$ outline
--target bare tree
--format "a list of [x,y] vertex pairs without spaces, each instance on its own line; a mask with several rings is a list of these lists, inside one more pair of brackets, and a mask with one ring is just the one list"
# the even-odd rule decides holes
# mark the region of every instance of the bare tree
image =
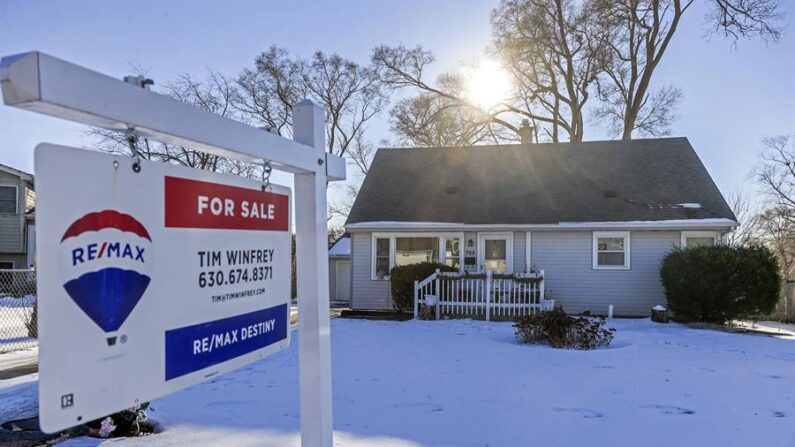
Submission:
[[[286,137],[292,137],[292,105],[305,98],[311,99],[325,110],[327,152],[343,157],[365,175],[375,152],[374,146],[366,139],[367,124],[386,107],[391,89],[377,75],[373,66],[359,64],[336,54],[317,52],[308,60],[291,56],[287,50],[273,46],[257,57],[254,68],[245,70],[238,78],[233,104],[243,120],[268,129]],[[337,221],[345,217],[350,209],[351,200],[329,200],[327,219]]]
[[364,177],[369,172],[369,168],[376,151],[375,146],[364,138],[364,133],[360,132],[356,136],[347,153],[350,164],[355,165]]
[[[625,140],[632,138],[634,132],[653,136],[670,134],[670,127],[675,118],[675,109],[682,97],[681,91],[670,85],[653,90],[652,85],[653,76],[677,31],[682,19],[696,0],[592,0],[602,28],[609,31],[601,35],[610,49],[611,60],[606,66],[604,79],[599,82],[599,95],[602,103],[595,113],[596,117],[606,119],[611,130]],[[720,32],[733,39],[758,36],[764,39],[777,40],[780,35],[780,22],[782,17],[778,0],[710,0],[705,3],[708,9],[707,20],[713,32]]]
[[302,77],[304,85],[312,98],[316,100],[326,109],[326,124],[327,144],[329,152],[341,156],[345,155],[360,133],[364,132],[366,123],[379,113],[387,103],[385,87],[373,68],[362,66],[336,54],[326,55],[321,52],[316,52],[311,61],[303,63]]
[[[326,119],[326,139],[328,152],[345,157],[365,174],[375,150],[364,136],[367,123],[384,109],[387,103],[389,90],[381,81],[372,67],[361,65],[337,55],[327,55],[318,51],[310,61],[292,57],[286,50],[272,47],[257,57],[254,68],[245,70],[233,80],[211,70],[200,81],[189,75],[182,75],[159,90],[178,100],[217,114],[253,125],[288,138],[292,137],[292,107],[302,99],[309,98],[324,108]],[[184,147],[142,140],[139,149],[141,155],[148,159],[179,164],[190,167],[256,178],[262,175],[260,166],[225,158]],[[102,150],[130,155],[131,151],[123,134],[95,128],[92,132]],[[347,214],[346,207],[330,203],[328,219]]]
[[598,22],[594,21],[590,2],[574,2],[570,0],[505,0],[492,14],[491,22],[494,36],[493,51],[503,62],[515,81],[516,86],[511,103],[505,105],[509,111],[534,121],[553,142],[561,141],[564,134],[568,140],[575,142],[582,141],[584,134],[584,108],[590,97],[592,87],[607,61],[606,39],[602,36],[605,32]]
[[773,207],[762,213],[757,218],[759,231],[758,232],[760,241],[767,246],[776,254],[783,277],[787,279],[795,278],[795,226],[793,222],[795,218],[795,210],[789,208]]
[[[166,84],[160,92],[180,101],[225,117],[239,118],[232,104],[235,90],[234,83],[220,73],[209,70],[204,79],[198,80],[189,75],[180,75],[173,81]],[[252,164],[199,151],[186,147],[148,140],[144,138],[140,140],[137,146],[137,155],[149,160],[171,163],[193,168],[253,178],[261,175],[261,168]],[[105,152],[130,156],[134,155],[123,133],[99,128],[92,128],[88,133],[94,140],[93,146]]]
[[466,79],[460,75],[445,73],[432,82],[424,78],[426,67],[434,61],[434,55],[420,47],[413,48],[380,46],[374,50],[373,59],[384,81],[398,88],[412,87],[420,92],[417,96],[400,102],[392,113],[394,130],[402,140],[423,145],[459,145],[518,140],[520,120],[527,119],[551,141],[582,141],[584,133],[583,110],[590,96],[591,87],[606,61],[606,50],[598,28],[591,19],[588,3],[579,4],[569,0],[506,0],[493,12],[491,20],[494,37],[491,53],[502,65],[511,78],[511,92],[508,97],[489,106],[477,103],[468,98],[464,88]]
[[734,43],[739,39],[758,37],[766,41],[775,41],[779,39],[781,34],[781,27],[784,17],[779,0],[712,0],[710,9],[706,16],[707,23],[711,24],[712,32],[722,34]]
[[329,225],[327,234],[329,247],[337,241],[345,232],[344,227],[340,225]]
[[795,134],[790,135],[779,135],[762,139],[764,147],[761,155],[762,161],[756,172],[756,179],[775,209],[779,210],[780,218],[788,221],[795,226]]
[[317,51],[310,60],[292,57],[286,50],[274,46],[257,57],[254,69],[245,70],[237,80],[238,88],[233,104],[244,118],[256,124],[273,130],[280,135],[292,136],[292,106],[303,98],[310,98],[324,108],[326,119],[326,142],[328,152],[345,157],[359,135],[364,133],[367,123],[386,107],[389,91],[376,74],[373,67],[364,66],[335,54],[329,55]]
[[777,256],[784,277],[788,279],[795,278],[795,133],[788,135],[780,135],[764,138],[761,156],[762,160],[756,171],[756,179],[767,199],[770,205],[766,210],[757,217],[758,232],[763,243],[772,249]]
[[737,220],[740,225],[733,231],[725,236],[725,241],[728,245],[737,246],[747,246],[759,242],[761,238],[760,229],[760,214],[758,209],[745,191],[739,190],[730,196],[729,201],[730,206]]
[[358,191],[356,187],[350,184],[344,185],[335,185],[334,188],[345,188],[345,196],[339,199],[330,199],[328,203],[328,213],[327,220],[329,222],[344,218],[348,215],[355,201]]
[[265,128],[281,136],[292,138],[292,107],[306,97],[306,89],[302,81],[302,66],[300,62],[293,60],[285,49],[272,46],[256,58],[254,69],[245,69],[236,80],[237,87],[233,100],[234,106],[249,123],[256,126]]
[[[401,101],[393,112],[393,130],[397,132],[400,140],[408,142],[424,142],[434,146],[450,141],[450,136],[458,134],[462,141],[488,139],[489,137],[465,137],[475,129],[492,129],[488,124],[494,124],[518,135],[519,127],[503,117],[511,110],[501,103],[489,108],[484,107],[467,98],[464,86],[466,81],[461,75],[446,73],[438,76],[435,83],[424,78],[427,66],[436,60],[433,54],[421,47],[410,48],[400,45],[395,47],[379,46],[374,49],[372,59],[380,79],[393,88],[413,88],[419,91],[421,98],[405,101]],[[464,124],[464,130],[453,129],[448,126]],[[428,123],[428,118],[441,121],[437,123]],[[451,114],[453,108],[458,108],[457,114]]]
[[399,101],[391,111],[391,127],[401,144],[423,147],[468,146],[483,143],[498,143],[510,139],[516,135],[491,121],[490,116],[471,108],[460,107],[455,100],[430,93],[421,93],[415,96]]

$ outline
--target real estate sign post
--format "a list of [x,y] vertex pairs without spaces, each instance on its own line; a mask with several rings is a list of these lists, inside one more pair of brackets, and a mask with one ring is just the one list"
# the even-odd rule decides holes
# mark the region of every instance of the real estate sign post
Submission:
[[[40,351],[40,403],[42,428],[51,432],[84,422],[197,383],[282,349],[289,345],[290,190],[274,185],[263,189],[261,182],[52,145],[41,145],[36,149],[38,271]],[[5,104],[94,126],[121,131],[133,131],[144,137],[255,163],[271,163],[278,169],[295,174],[295,214],[299,308],[299,361],[302,446],[307,447],[332,447],[332,435],[328,276],[326,233],[326,183],[346,178],[344,159],[325,153],[323,110],[307,100],[293,107],[294,140],[286,139],[38,52],[5,57],[0,62],[0,86]]]

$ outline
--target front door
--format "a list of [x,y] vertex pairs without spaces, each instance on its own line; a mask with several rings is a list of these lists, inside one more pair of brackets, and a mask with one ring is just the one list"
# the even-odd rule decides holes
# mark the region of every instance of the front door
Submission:
[[351,261],[337,261],[336,266],[336,292],[335,300],[346,302],[350,302],[351,294]]
[[495,273],[511,273],[513,268],[513,258],[512,254],[513,248],[512,239],[512,234],[508,233],[481,233],[479,236],[479,269],[482,271],[491,271]]

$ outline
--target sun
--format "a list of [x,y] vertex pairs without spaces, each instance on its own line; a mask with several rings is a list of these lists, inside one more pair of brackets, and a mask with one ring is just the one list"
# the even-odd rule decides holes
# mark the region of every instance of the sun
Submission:
[[483,108],[490,108],[507,99],[510,89],[511,81],[508,74],[496,61],[489,59],[484,59],[464,74],[466,80],[465,89],[466,98]]

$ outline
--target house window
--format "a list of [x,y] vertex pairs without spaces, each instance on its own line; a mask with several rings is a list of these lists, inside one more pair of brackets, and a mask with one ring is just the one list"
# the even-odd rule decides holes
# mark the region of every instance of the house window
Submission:
[[593,232],[593,269],[630,269],[630,232]]
[[390,238],[375,238],[375,257],[373,278],[380,279],[384,279],[389,276],[390,264]]
[[13,214],[17,214],[17,187],[8,185],[0,185],[0,213]]
[[484,267],[486,271],[491,271],[499,273],[505,273],[507,269],[507,247],[506,240],[502,239],[499,240],[495,239],[493,240],[485,240],[485,258]]
[[682,247],[712,246],[716,245],[717,233],[713,232],[695,231],[683,231],[681,234],[681,243]]
[[435,237],[396,237],[395,266],[401,266],[427,262],[432,263],[439,263],[439,238]]
[[460,254],[461,256],[460,247],[460,243],[461,239],[458,237],[446,237],[445,240],[445,249],[444,253],[445,257],[445,263],[447,266],[460,269]]
[[384,280],[389,279],[389,272],[394,267],[426,262],[435,263],[440,263],[460,268],[461,262],[460,244],[464,234],[456,233],[372,233],[372,270],[371,280]]

